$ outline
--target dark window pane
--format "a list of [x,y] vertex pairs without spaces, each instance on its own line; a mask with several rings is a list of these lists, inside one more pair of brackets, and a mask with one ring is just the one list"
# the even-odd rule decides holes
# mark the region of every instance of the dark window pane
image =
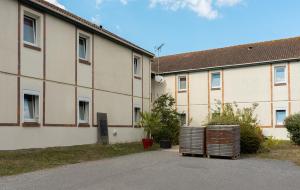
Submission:
[[186,125],[186,114],[180,114],[180,121],[182,126],[185,125]]
[[35,19],[33,19],[29,17],[24,16],[24,31],[23,29],[24,35],[24,41],[34,44],[35,44],[36,35],[36,31],[34,30],[36,30],[35,25],[36,25],[35,23]]
[[89,102],[80,101],[79,104],[79,119],[81,122],[85,122],[87,123],[89,119],[88,120],[89,116]]
[[79,57],[82,59],[86,59],[86,39],[81,37],[79,39]]
[[136,108],[134,109],[135,113],[134,118],[135,116],[135,121],[136,123],[140,121],[141,108],[140,110],[140,108]]
[[139,75],[139,66],[138,59],[136,58],[134,58],[134,73],[135,75]]
[[186,77],[180,77],[179,80],[179,90],[185,90],[187,86],[186,83]]
[[24,104],[23,113],[25,121],[31,121],[37,119],[39,115],[39,97],[35,95],[25,94],[24,95]]

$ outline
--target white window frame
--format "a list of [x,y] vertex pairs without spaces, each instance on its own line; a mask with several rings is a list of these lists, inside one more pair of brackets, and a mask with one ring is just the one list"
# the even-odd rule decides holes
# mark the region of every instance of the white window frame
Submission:
[[[187,76],[185,75],[182,75],[178,76],[178,91],[180,92],[188,90],[187,89],[188,81],[187,80]],[[185,78],[186,84],[185,88],[181,88],[181,87],[180,79],[184,78]]]
[[[221,83],[222,79],[222,75],[220,71],[216,71],[218,72],[211,72],[210,78],[211,77],[210,81],[211,85],[211,89],[221,89],[221,85],[222,81]],[[213,86],[213,75],[216,75],[214,74],[219,74],[220,78],[219,86]]]
[[[78,42],[78,58],[82,60],[88,61],[90,56],[89,55],[90,42],[89,37],[81,33],[79,33]],[[80,38],[86,39],[85,40],[85,44],[86,42],[85,47],[85,58],[80,57]]]
[[[287,70],[286,65],[277,65],[279,66],[274,66],[274,84],[286,84],[287,82]],[[276,81],[277,77],[276,72],[277,74],[276,70],[280,68],[284,68],[284,81]]]
[[[37,18],[34,18],[38,16],[31,16],[33,15],[26,13],[28,12],[24,12],[23,19],[23,43],[34,46],[37,46],[37,22],[38,22]],[[24,39],[24,34],[25,36],[24,32],[25,22],[24,24],[25,17],[30,20],[32,20],[33,24],[33,31],[34,43],[29,42]]]
[[[41,98],[40,93],[39,91],[31,90],[24,89],[23,92],[22,101],[23,109],[22,113],[23,123],[29,122],[33,122],[40,123],[40,118],[41,108],[40,110],[41,104]],[[38,96],[38,115],[37,119],[26,119],[25,117],[25,113],[24,111],[25,107],[25,103],[24,98],[25,94],[34,96]]]
[[[77,107],[77,111],[78,125],[81,124],[89,124],[90,120],[90,107],[91,103],[90,102],[90,98],[86,97],[78,97]],[[88,115],[87,119],[88,119],[87,121],[81,120],[80,119],[80,107],[79,103],[82,102],[87,102],[88,104]]]
[[[43,27],[44,23],[43,21],[44,16],[43,14],[39,12],[24,6],[21,6],[21,26],[20,30],[21,34],[21,40],[23,44],[35,47],[37,47],[41,48],[42,44],[43,44],[42,39],[44,37],[43,34]],[[35,43],[28,42],[24,40],[24,16],[31,17],[29,18],[35,19]]]
[[[136,55],[134,55],[133,58],[133,73],[135,77],[141,77],[142,73],[142,60],[141,62],[142,58],[140,56]],[[137,59],[137,73],[135,73],[135,59]]]
[[280,111],[285,111],[285,118],[288,116],[287,111],[287,109],[283,108],[277,108],[275,111],[275,122],[277,126],[280,125],[278,126],[284,125],[284,122],[280,123],[277,123],[277,112]]

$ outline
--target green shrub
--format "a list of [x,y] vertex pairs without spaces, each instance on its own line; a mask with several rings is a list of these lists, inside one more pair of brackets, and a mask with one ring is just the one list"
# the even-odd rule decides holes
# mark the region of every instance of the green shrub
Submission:
[[272,136],[270,137],[265,138],[265,139],[259,151],[261,153],[267,153],[271,151],[272,150],[284,148],[288,146],[290,146],[290,141],[282,140],[278,140],[274,138]]
[[223,110],[221,110],[221,107],[218,103],[217,107],[209,117],[208,115],[208,121],[207,125],[239,125],[241,132],[241,141],[240,139],[241,151],[243,153],[255,153],[259,150],[264,139],[261,129],[258,126],[258,122],[257,118],[254,114],[255,109],[258,105],[254,103],[252,107],[248,107],[241,109],[238,108],[236,104],[225,104]]
[[153,106],[152,113],[160,116],[160,123],[163,125],[152,132],[152,135],[155,141],[158,142],[161,140],[170,140],[174,144],[178,144],[179,138],[180,122],[179,115],[176,110],[175,105],[175,100],[172,96],[168,94],[164,94],[154,101]]
[[245,126],[241,126],[241,141],[240,139],[241,151],[243,153],[250,154],[258,152],[259,149],[261,148],[264,138],[261,131],[259,127]]
[[295,143],[298,145],[300,145],[300,113],[289,116],[285,120],[285,126],[288,131],[290,134],[290,139]]

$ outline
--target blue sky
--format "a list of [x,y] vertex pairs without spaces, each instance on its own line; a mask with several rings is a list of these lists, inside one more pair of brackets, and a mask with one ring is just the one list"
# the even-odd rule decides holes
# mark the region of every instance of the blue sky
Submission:
[[300,0],[47,0],[54,3],[58,3],[66,9],[82,17],[94,22],[99,23],[109,30],[150,51],[154,52],[154,46],[165,43],[161,53],[162,55],[166,55],[221,47],[254,42],[278,39],[296,36],[300,36],[300,13],[299,9],[300,5]]

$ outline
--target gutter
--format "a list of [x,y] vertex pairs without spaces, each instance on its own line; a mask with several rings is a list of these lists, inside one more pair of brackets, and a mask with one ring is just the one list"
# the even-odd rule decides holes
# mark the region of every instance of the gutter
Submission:
[[[48,6],[38,0],[20,0],[20,2],[26,5],[28,5],[37,9],[42,10],[57,17],[61,18],[61,19],[73,24],[78,25],[82,27],[87,29],[88,31],[92,31],[93,33],[97,33],[104,37],[105,37],[127,47],[131,48],[139,53],[141,53],[152,57],[156,56],[151,52],[146,50],[110,32],[74,14],[55,6],[56,5],[50,5],[56,8],[53,8]],[[75,17],[79,17],[77,18],[79,19],[74,18]]]
[[296,58],[282,59],[266,61],[259,62],[255,62],[239,64],[229,65],[222,66],[208,67],[195,69],[177,70],[179,71],[162,72],[158,73],[154,71],[151,72],[157,74],[162,75],[166,75],[180,73],[194,72],[201,71],[217,70],[222,69],[232,68],[247,67],[260,65],[264,65],[274,63],[291,62],[296,61],[300,61],[300,57]]

